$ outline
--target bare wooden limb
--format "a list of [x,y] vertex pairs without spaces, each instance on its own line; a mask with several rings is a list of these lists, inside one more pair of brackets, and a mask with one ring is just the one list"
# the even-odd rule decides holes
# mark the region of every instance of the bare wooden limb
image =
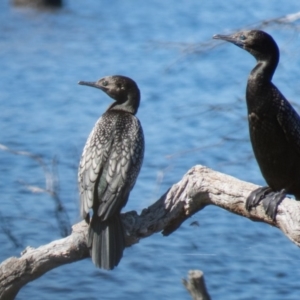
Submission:
[[[126,243],[128,247],[141,239],[149,236],[157,232],[161,232],[165,235],[172,233],[188,218],[208,205],[214,205],[256,221],[264,222],[277,227],[296,245],[300,246],[300,203],[288,198],[284,199],[279,206],[276,220],[272,221],[264,212],[261,204],[249,213],[245,208],[245,202],[247,197],[257,186],[199,165],[190,169],[180,182],[174,185],[156,202],[142,211],[140,215],[133,211],[123,214],[122,219],[126,234]],[[73,233],[66,238],[55,241],[36,249],[30,248],[25,249],[20,258],[9,258],[0,265],[0,299],[13,299],[21,287],[52,269],[61,265],[77,261],[89,257],[88,249],[86,245],[87,225],[83,221],[73,226]]]
[[41,276],[52,269],[62,265],[83,259],[89,257],[89,253],[86,244],[87,226],[84,221],[73,226],[73,230],[71,235],[63,239],[57,240],[36,249],[28,247],[22,252],[20,258],[12,257],[4,261],[0,266],[0,299],[10,300],[15,298],[20,289],[29,282],[34,280]]
[[204,275],[202,271],[198,270],[190,270],[188,276],[188,280],[184,279],[182,280],[183,284],[188,291],[191,295],[193,300],[211,300],[210,296],[207,291],[206,285],[205,284]]

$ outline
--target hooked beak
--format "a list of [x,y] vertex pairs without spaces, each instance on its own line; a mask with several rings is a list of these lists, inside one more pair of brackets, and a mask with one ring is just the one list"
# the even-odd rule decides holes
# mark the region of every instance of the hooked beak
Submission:
[[101,85],[100,85],[98,81],[96,82],[80,81],[77,83],[80,85],[84,85],[94,87],[100,89],[104,91],[106,91],[105,87],[104,87]]
[[242,48],[244,47],[244,43],[243,41],[239,39],[239,35],[235,34],[231,35],[222,35],[216,34],[218,35],[214,35],[213,38],[214,39],[224,40],[225,41],[230,42]]

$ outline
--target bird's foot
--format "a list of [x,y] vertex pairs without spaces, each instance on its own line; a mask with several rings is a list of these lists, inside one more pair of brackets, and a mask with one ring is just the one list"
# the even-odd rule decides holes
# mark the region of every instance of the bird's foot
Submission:
[[285,189],[283,189],[279,192],[273,192],[269,194],[262,200],[263,206],[267,215],[274,221],[275,221],[276,216],[277,212],[277,208],[281,201],[286,197],[286,193]]
[[274,221],[276,217],[277,209],[277,208],[280,203],[286,196],[286,192],[283,188],[280,192],[275,192],[269,187],[261,187],[251,192],[246,201],[246,207],[247,211],[249,211],[254,207],[258,205],[261,201],[263,202],[263,206],[266,214]]
[[246,210],[249,211],[254,207],[256,207],[260,202],[262,200],[270,193],[272,192],[271,188],[266,186],[267,187],[261,187],[251,192],[246,201]]

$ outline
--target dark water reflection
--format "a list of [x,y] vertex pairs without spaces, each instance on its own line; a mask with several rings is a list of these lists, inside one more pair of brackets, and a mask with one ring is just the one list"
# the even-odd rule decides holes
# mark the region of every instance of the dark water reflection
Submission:
[[[123,74],[136,80],[142,92],[142,101],[138,116],[142,123],[146,138],[146,153],[143,167],[126,209],[139,211],[154,201],[172,184],[179,180],[189,168],[196,164],[202,164],[248,181],[264,184],[253,157],[248,138],[244,93],[247,76],[255,61],[250,55],[231,45],[220,45],[199,55],[182,56],[177,47],[169,47],[171,43],[217,42],[210,39],[214,33],[223,33],[268,19],[295,12],[300,8],[297,0],[282,3],[273,1],[190,1],[186,3],[163,1],[140,2],[136,1],[87,1],[68,1],[64,9],[54,12],[41,12],[10,7],[8,2],[0,2],[0,55],[1,77],[0,83],[1,123],[0,143],[16,150],[22,150],[41,155],[45,162],[51,165],[52,157],[57,157],[61,199],[68,211],[72,223],[79,221],[76,176],[78,160],[87,136],[99,115],[108,107],[110,100],[99,91],[76,85],[79,80],[95,80],[106,75]],[[58,268],[28,285],[20,293],[17,299],[154,299],[189,299],[180,281],[191,268],[204,270],[208,287],[213,299],[298,299],[300,270],[296,265],[300,258],[299,249],[277,230],[264,224],[256,224],[217,208],[210,207],[195,216],[169,237],[153,236],[126,250],[120,266],[113,272],[99,271],[87,260]],[[1,218],[17,239],[20,245],[16,245],[1,231],[1,260],[19,253],[27,245],[37,247],[60,237],[54,211],[55,205],[47,194],[32,194],[21,182],[44,188],[44,175],[38,163],[23,156],[17,156],[0,151]],[[273,80],[286,96],[295,102],[299,101],[299,33],[291,27],[274,26],[266,28],[278,41],[283,57]],[[188,226],[193,221],[199,221],[200,227]]]

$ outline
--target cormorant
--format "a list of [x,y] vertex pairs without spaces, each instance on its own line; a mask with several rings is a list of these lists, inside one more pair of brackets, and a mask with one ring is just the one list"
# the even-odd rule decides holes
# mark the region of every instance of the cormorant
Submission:
[[[81,215],[89,224],[88,245],[93,263],[98,267],[109,270],[117,266],[122,257],[125,244],[123,229],[120,214],[121,209],[126,205],[130,192],[134,185],[142,164],[144,153],[144,140],[143,131],[139,120],[135,117],[140,103],[140,92],[136,83],[128,77],[116,75],[105,77],[95,82],[80,81],[79,84],[99,88],[115,100],[98,120],[88,138],[82,153],[78,174],[81,207],[80,208]],[[90,208],[94,211],[90,222],[89,218]]]
[[273,38],[268,34],[260,30],[252,30],[248,31],[243,31],[230,35],[216,35],[212,38],[228,41],[245,50],[254,56],[257,61],[256,65],[249,75],[246,91],[250,137],[255,156],[263,176],[269,186],[259,188],[252,192],[248,197],[246,203],[246,208],[249,212],[252,207],[257,206],[261,200],[267,215],[275,220],[278,205],[285,198],[286,193],[294,195],[300,201],[300,117],[291,105],[272,82],[272,77],[279,61],[279,50],[277,45]]

